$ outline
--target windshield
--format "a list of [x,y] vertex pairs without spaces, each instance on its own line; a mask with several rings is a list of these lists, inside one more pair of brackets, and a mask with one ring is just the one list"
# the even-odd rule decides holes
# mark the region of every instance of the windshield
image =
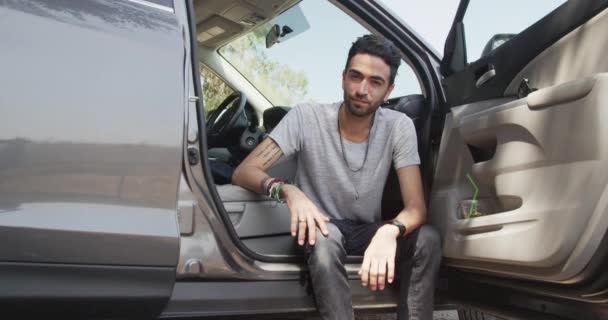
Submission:
[[[342,100],[341,74],[345,66],[348,50],[356,38],[369,32],[353,19],[327,1],[313,0],[305,0],[269,22],[259,27],[252,32],[222,47],[218,52],[265,96],[274,106],[292,106],[298,103],[310,102],[329,103]],[[409,66],[402,61],[391,97],[397,97],[409,94],[420,94],[421,90],[417,77]],[[282,32],[285,25],[294,30],[269,48],[266,47],[266,34],[276,23]]]

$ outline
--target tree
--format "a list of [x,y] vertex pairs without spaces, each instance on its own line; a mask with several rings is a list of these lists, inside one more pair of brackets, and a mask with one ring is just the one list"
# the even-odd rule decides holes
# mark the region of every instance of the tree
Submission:
[[203,95],[203,99],[205,111],[205,114],[214,109],[227,97],[234,92],[227,84],[210,70],[202,64],[200,64],[200,74],[202,78],[203,83],[202,87]]
[[297,102],[302,101],[306,96],[308,88],[308,80],[303,70],[294,70],[289,66],[272,60],[266,55],[265,36],[271,26],[267,23],[244,36],[223,47],[219,52],[237,69],[274,105],[290,106]]

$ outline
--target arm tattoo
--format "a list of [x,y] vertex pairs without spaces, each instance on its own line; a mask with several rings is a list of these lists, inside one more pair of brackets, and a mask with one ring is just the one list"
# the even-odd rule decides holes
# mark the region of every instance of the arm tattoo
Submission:
[[269,144],[265,147],[266,148],[260,150],[256,155],[257,156],[259,156],[266,152],[273,147],[275,146],[271,143]]
[[272,154],[270,151],[265,154],[264,157],[266,160],[263,164],[264,168],[265,167],[271,162],[272,162],[276,155],[280,154],[281,152],[280,148],[274,148],[276,149],[272,150]]
[[263,152],[262,157],[266,159],[270,154],[275,154],[277,150],[281,151],[280,150],[277,146],[273,145],[269,145],[268,147],[264,149],[264,154]]

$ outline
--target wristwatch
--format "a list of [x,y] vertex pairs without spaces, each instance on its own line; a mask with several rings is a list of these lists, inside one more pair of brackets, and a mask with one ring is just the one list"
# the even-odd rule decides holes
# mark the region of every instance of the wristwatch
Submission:
[[398,221],[393,219],[386,222],[386,224],[390,224],[395,226],[399,228],[399,236],[404,236],[407,230],[405,225]]

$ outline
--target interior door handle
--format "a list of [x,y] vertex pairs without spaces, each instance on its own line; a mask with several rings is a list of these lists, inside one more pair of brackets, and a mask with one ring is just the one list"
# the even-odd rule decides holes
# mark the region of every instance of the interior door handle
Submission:
[[484,68],[479,71],[484,72],[479,76],[477,77],[476,86],[478,88],[482,86],[496,75],[496,72],[493,65],[489,64]]

